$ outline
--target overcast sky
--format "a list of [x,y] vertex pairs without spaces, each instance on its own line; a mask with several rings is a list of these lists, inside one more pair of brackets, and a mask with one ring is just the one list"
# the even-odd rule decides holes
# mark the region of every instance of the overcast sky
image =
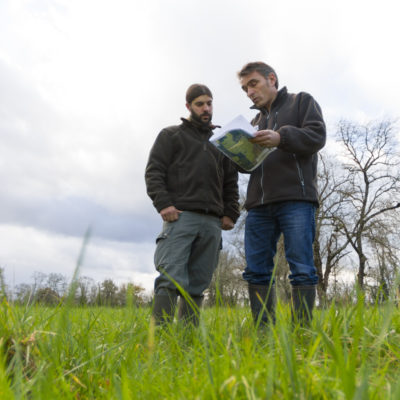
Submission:
[[34,271],[61,273],[71,278],[86,229],[91,225],[92,233],[81,273],[99,281],[109,277],[118,283],[132,281],[150,290],[155,276],[153,263],[154,239],[161,227],[161,221],[145,192],[144,171],[149,151],[156,136],[163,127],[179,123],[179,118],[187,115],[184,98],[186,88],[196,81],[209,86],[214,96],[214,123],[225,124],[240,113],[250,120],[254,113],[236,78],[236,72],[248,61],[264,61],[276,68],[281,86],[287,86],[290,92],[306,91],[312,94],[321,106],[332,138],[337,120],[344,118],[365,122],[371,119],[400,116],[400,58],[396,47],[400,36],[399,11],[396,1],[341,0],[331,1],[205,0],[201,2],[188,0],[104,1],[89,0],[0,0],[0,266],[4,268],[8,286],[30,281]]

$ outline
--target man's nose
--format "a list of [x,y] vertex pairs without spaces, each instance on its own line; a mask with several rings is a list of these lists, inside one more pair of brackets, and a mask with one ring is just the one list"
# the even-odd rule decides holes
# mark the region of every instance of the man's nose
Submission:
[[248,88],[247,91],[247,96],[249,97],[253,96],[251,95],[254,94],[254,89],[250,88]]

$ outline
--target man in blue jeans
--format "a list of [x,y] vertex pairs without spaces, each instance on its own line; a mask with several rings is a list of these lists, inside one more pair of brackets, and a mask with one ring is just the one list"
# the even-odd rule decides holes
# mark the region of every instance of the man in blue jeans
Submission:
[[304,92],[289,94],[286,88],[278,89],[278,77],[273,68],[262,62],[253,62],[245,65],[238,74],[241,86],[253,103],[252,108],[260,110],[251,123],[259,129],[252,142],[270,148],[275,148],[262,163],[250,175],[245,206],[248,212],[245,230],[245,247],[247,266],[243,274],[244,279],[248,282],[250,303],[254,319],[265,323],[275,318],[275,290],[273,273],[277,242],[282,233],[284,237],[286,259],[290,267],[289,277],[292,288],[293,318],[303,324],[311,319],[314,305],[318,280],[313,259],[313,244],[315,233],[315,211],[318,204],[317,183],[317,153],[326,143],[326,130],[321,110],[312,96]]

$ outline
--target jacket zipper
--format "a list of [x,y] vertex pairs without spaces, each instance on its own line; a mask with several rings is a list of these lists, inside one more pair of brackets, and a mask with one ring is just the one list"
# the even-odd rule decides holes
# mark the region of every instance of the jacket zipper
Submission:
[[[261,163],[261,178],[260,183],[262,196],[261,194],[261,204],[264,204],[264,197],[263,182],[263,178],[264,172],[263,167],[263,163]],[[278,111],[275,112],[274,124],[272,130],[276,130],[277,126],[277,119]],[[265,129],[268,129],[268,125],[270,116],[270,113],[267,118],[267,128]]]
[[305,192],[305,183],[303,173],[301,169],[300,165],[295,154],[293,154],[293,156],[295,160],[296,165],[299,177],[302,190],[302,193],[305,198],[306,193]]

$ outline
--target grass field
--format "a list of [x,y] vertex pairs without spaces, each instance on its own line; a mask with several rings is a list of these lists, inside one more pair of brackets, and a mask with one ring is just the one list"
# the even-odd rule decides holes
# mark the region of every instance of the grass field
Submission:
[[392,301],[383,306],[365,306],[363,300],[352,306],[317,310],[312,325],[308,328],[292,326],[289,306],[278,304],[278,316],[276,325],[263,330],[254,329],[249,310],[245,308],[216,307],[203,310],[199,329],[185,327],[176,322],[161,329],[150,324],[150,309],[129,307],[123,309],[101,308],[79,308],[65,305],[54,308],[13,306],[4,301],[0,306],[1,327],[0,332],[0,399],[343,399],[400,399],[400,311]]

